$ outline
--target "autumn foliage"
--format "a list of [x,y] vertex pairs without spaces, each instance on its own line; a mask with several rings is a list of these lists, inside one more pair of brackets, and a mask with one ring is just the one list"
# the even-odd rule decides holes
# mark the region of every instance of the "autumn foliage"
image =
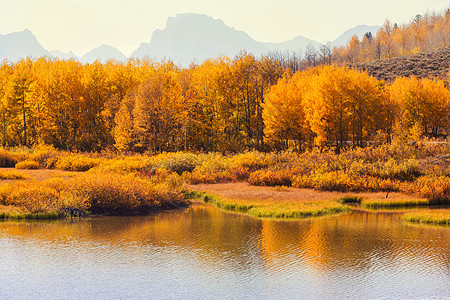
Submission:
[[390,86],[362,72],[334,65],[318,67],[295,73],[282,69],[279,63],[266,57],[258,59],[249,54],[242,53],[233,59],[220,58],[182,69],[169,62],[154,63],[150,61],[130,60],[124,63],[112,61],[105,64],[97,62],[84,65],[73,60],[57,60],[45,58],[24,60],[14,63],[3,62],[0,69],[0,141],[5,146],[34,146],[38,144],[48,144],[60,149],[88,151],[106,149],[154,153],[185,150],[200,151],[240,152],[246,150],[296,149],[301,151],[307,148],[333,149],[337,152],[349,147],[360,147],[375,142],[391,142],[394,135],[415,128],[417,134],[429,137],[446,137],[449,126],[449,92],[444,82],[437,79],[400,78]]

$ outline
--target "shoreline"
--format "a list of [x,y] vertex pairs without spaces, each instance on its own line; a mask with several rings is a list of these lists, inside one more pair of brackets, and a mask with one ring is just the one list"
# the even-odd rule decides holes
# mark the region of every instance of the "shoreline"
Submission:
[[[219,183],[184,184],[183,190],[177,188],[179,201],[175,202],[162,202],[152,207],[146,205],[123,207],[112,210],[106,206],[91,210],[68,206],[34,212],[24,207],[5,204],[0,206],[0,219],[8,219],[45,220],[79,218],[91,216],[143,216],[168,210],[189,207],[191,200],[198,199],[203,202],[210,203],[221,209],[248,215],[255,218],[286,219],[301,219],[345,213],[355,210],[379,213],[395,213],[406,214],[414,212],[414,217],[403,218],[403,222],[450,224],[450,206],[446,203],[434,203],[428,199],[399,192],[389,192],[388,196],[385,192],[354,192],[322,191],[310,188],[300,188],[281,186],[264,186],[252,185],[244,181],[239,182]],[[17,172],[26,175],[28,179],[20,180],[0,180],[0,186],[13,182],[44,183],[50,180],[57,179],[62,183],[86,176],[92,176],[89,172],[75,172],[43,169],[33,170],[12,169]],[[104,186],[101,192],[93,185],[95,193],[91,194],[101,198],[110,187]],[[430,212],[440,208],[445,212],[437,216],[430,216]],[[119,194],[126,191],[121,187],[113,186]],[[84,183],[89,185],[93,182],[84,180]],[[1,168],[1,172],[12,168]],[[117,199],[127,198],[124,194]],[[127,179],[122,176],[116,180]],[[97,184],[104,185],[101,180]],[[53,199],[58,202],[58,198]]]
[[[193,198],[214,205],[220,209],[263,219],[267,218],[281,220],[294,220],[324,216],[328,216],[355,211],[374,213],[392,213],[404,215],[413,212],[417,214],[422,211],[428,214],[430,210],[440,209],[448,212],[448,218],[450,218],[450,206],[420,205],[413,205],[418,200],[425,202],[426,198],[419,198],[401,193],[390,193],[388,199],[381,193],[328,192],[311,189],[304,189],[281,187],[268,187],[254,186],[242,182],[238,183],[204,184],[189,185]],[[345,197],[358,198],[362,199],[362,204],[356,203],[338,203]],[[380,203],[386,202],[386,206],[376,206],[364,205],[364,201]],[[439,220],[439,224],[450,224],[450,222]],[[414,222],[405,218],[404,222]],[[320,210],[324,207],[330,209]],[[406,203],[410,205],[400,205]]]

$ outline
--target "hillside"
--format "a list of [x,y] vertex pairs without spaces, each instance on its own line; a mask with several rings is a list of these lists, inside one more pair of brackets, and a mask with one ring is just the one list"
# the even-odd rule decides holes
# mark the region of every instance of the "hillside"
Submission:
[[391,81],[398,77],[405,77],[414,76],[420,78],[438,77],[443,78],[448,73],[450,65],[450,47],[444,47],[435,51],[423,52],[418,54],[388,59],[377,60],[365,63],[355,63],[350,65],[350,67],[365,71],[374,77],[380,80]]

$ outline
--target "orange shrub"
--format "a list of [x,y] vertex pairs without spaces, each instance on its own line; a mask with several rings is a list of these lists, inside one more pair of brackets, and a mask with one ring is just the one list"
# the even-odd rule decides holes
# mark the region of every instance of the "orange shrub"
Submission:
[[269,170],[260,170],[254,172],[250,174],[248,181],[251,185],[266,186],[291,186],[292,181],[291,178],[291,174],[286,170],[273,171]]
[[429,175],[420,177],[414,182],[403,186],[403,190],[408,193],[414,194],[430,199],[430,203],[435,204],[446,204],[450,203],[450,177],[444,176],[438,176]]

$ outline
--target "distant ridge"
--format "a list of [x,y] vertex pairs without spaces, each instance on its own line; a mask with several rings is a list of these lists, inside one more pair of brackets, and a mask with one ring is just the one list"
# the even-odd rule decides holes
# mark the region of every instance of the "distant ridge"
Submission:
[[268,48],[273,51],[289,51],[293,52],[304,51],[308,47],[312,47],[316,49],[318,49],[323,45],[313,40],[306,38],[302,36],[298,36],[293,39],[288,41],[287,41],[279,43],[263,43],[266,48]]
[[115,59],[119,61],[123,61],[127,60],[127,57],[121,52],[117,49],[111,46],[107,45],[101,45],[101,46],[92,50],[84,55],[81,59],[81,61],[87,63],[91,63],[97,60],[102,61],[100,62],[105,62],[110,59]]
[[[288,51],[303,54],[308,47],[317,50],[323,45],[316,41],[300,36],[281,43],[257,42],[246,33],[226,25],[222,20],[213,18],[203,14],[185,13],[187,14],[179,14],[174,17],[169,17],[164,29],[154,31],[149,42],[144,42],[132,53],[131,57],[139,58],[148,57],[155,60],[170,59],[181,66],[186,67],[193,62],[200,63],[206,59],[224,55],[232,58],[242,50],[246,51],[258,57],[267,54],[272,51],[283,52]],[[108,45],[103,45],[88,52],[80,58],[71,51],[64,53],[60,51],[48,51],[41,46],[30,30],[21,31],[0,36],[0,61],[7,60],[14,62],[22,58],[48,56],[63,59],[76,59],[82,62],[90,63],[97,59],[103,62],[112,59],[123,61],[128,58],[117,49]],[[361,25],[347,31],[335,40],[327,44],[331,46],[345,44],[355,34],[361,37],[370,30],[374,36],[379,27],[373,26]]]

